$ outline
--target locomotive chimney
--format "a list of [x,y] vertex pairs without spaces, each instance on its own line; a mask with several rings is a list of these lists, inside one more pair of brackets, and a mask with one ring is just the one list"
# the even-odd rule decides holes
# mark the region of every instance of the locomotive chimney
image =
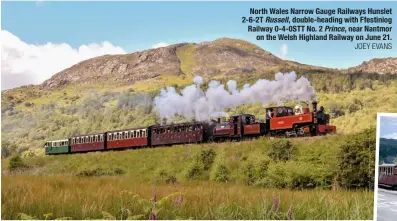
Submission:
[[220,118],[217,118],[217,122],[220,123],[221,122]]
[[313,101],[312,103],[313,107],[313,112],[317,112],[317,101]]

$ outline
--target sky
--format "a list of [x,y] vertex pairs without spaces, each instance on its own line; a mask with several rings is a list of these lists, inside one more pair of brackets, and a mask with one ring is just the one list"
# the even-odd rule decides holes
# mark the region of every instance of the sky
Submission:
[[[2,90],[28,84],[38,84],[49,78],[54,74],[79,62],[90,58],[107,54],[124,54],[184,42],[193,42],[212,41],[222,37],[238,38],[254,43],[273,54],[282,58],[308,64],[336,68],[345,68],[358,65],[365,61],[378,57],[397,57],[397,50],[354,50],[355,43],[340,41],[327,42],[281,41],[257,41],[255,37],[257,33],[248,33],[246,24],[242,24],[242,16],[249,16],[250,7],[259,8],[281,7],[286,8],[321,8],[332,9],[337,7],[364,8],[372,7],[377,8],[393,8],[394,12],[393,18],[396,22],[397,2],[359,2],[339,2],[335,3],[329,2],[44,2],[39,2],[2,2],[1,44],[2,50],[1,84]],[[397,36],[392,41],[397,48]],[[394,21],[393,30],[397,28]],[[391,36],[396,36],[394,31]]]
[[381,116],[380,119],[380,137],[384,138],[393,139],[397,139],[397,116]]

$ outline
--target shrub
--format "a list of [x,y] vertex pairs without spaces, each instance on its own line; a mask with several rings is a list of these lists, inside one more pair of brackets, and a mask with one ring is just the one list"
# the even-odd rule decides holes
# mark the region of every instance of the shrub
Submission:
[[25,165],[22,160],[21,156],[19,154],[15,154],[9,159],[8,166],[8,170],[11,171],[15,171],[21,169],[25,167]]
[[312,188],[316,187],[316,183],[315,176],[314,175],[315,171],[312,164],[308,164],[303,162],[299,162],[291,161],[287,164],[286,170],[287,174],[286,178],[288,187],[292,189],[303,189]]
[[251,185],[255,183],[256,178],[255,173],[255,168],[253,164],[254,163],[248,162],[244,164],[243,165],[241,170],[242,178],[243,182],[247,185]]
[[290,140],[284,139],[280,139],[271,144],[270,151],[268,152],[268,156],[272,159],[277,162],[279,161],[283,161],[284,162],[289,160],[293,158],[295,155],[297,151],[297,148],[293,145],[292,144]]
[[124,170],[119,168],[109,169],[107,170],[100,167],[96,167],[98,168],[87,168],[83,169],[76,173],[76,176],[88,177],[97,176],[104,176],[121,175],[125,173],[125,171]]
[[212,167],[210,174],[210,180],[215,181],[221,182],[225,182],[229,181],[229,178],[230,172],[226,165],[225,160],[225,154],[224,152],[220,155],[218,155],[214,162],[214,164]]
[[210,179],[214,181],[223,182],[227,182],[229,179],[229,175],[230,173],[226,165],[222,164],[216,164],[211,173]]
[[282,188],[288,187],[287,170],[285,164],[286,163],[271,163],[268,168],[267,175],[267,176],[257,182],[256,181],[256,185],[267,187]]
[[196,160],[195,161],[191,162],[185,170],[184,175],[185,178],[190,179],[196,179],[201,176],[202,173],[204,169],[204,167],[201,162],[200,162]]
[[173,184],[177,183],[177,178],[175,176],[171,175],[167,177],[169,178],[166,179],[166,183],[168,184],[172,183],[170,184]]
[[339,169],[337,175],[337,179],[339,183],[342,187],[349,188],[368,188],[372,189],[374,187],[375,163],[376,135],[376,128],[371,128],[351,136],[346,142],[341,145],[341,150],[338,157],[339,159]]
[[216,152],[212,149],[207,149],[209,150],[201,150],[198,161],[199,160],[203,164],[204,170],[208,170],[212,165],[216,156]]

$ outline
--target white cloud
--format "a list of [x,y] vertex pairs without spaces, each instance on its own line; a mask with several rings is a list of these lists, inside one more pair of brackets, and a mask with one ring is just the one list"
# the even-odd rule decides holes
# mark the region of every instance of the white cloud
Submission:
[[1,51],[2,55],[1,76],[2,81],[1,86],[2,90],[29,84],[38,84],[49,78],[53,75],[67,68],[84,60],[91,58],[108,54],[126,54],[125,50],[106,41],[99,44],[97,43],[93,43],[86,45],[82,45],[78,48],[73,48],[69,45],[65,43],[56,44],[54,43],[48,43],[41,45],[28,44],[22,41],[16,36],[5,30],[1,30]]
[[163,47],[169,46],[167,45],[170,45],[164,42],[159,42],[161,43],[158,43],[154,45],[152,45],[152,47],[153,49]]
[[384,134],[383,138],[392,139],[397,139],[397,133],[393,133],[385,135]]
[[283,60],[285,58],[288,53],[288,48],[287,44],[282,44],[280,48],[280,56]]

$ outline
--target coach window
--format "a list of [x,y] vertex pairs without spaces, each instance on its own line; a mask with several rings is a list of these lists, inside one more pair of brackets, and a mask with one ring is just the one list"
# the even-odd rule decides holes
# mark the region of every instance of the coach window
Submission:
[[146,134],[146,130],[143,130],[142,132],[142,136],[144,137],[148,136]]
[[136,134],[136,135],[139,139],[140,135],[140,130],[138,130]]

